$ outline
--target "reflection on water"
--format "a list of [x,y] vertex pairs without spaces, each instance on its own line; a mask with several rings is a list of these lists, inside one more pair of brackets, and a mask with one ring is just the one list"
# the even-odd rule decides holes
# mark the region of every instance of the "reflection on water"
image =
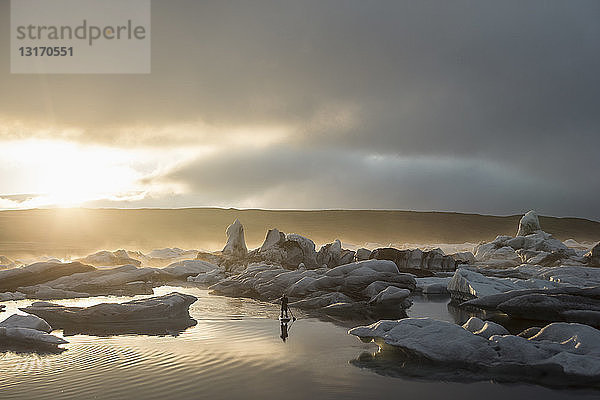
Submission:
[[[86,398],[109,399],[137,398],[150,399],[281,399],[330,398],[359,399],[390,396],[395,398],[400,395],[428,399],[438,399],[441,393],[448,398],[469,398],[485,396],[486,400],[511,398],[511,400],[542,397],[546,399],[593,398],[595,393],[553,390],[533,385],[501,385],[483,382],[469,384],[414,380],[406,377],[385,376],[366,365],[355,362],[363,353],[372,354],[378,350],[376,345],[362,342],[345,332],[348,328],[295,313],[297,321],[287,325],[286,340],[282,341],[282,327],[278,320],[279,306],[247,299],[238,299],[207,295],[207,291],[194,288],[176,288],[180,292],[192,294],[200,299],[190,307],[190,314],[198,323],[176,336],[116,334],[106,337],[84,334],[69,336],[67,350],[59,354],[24,353],[10,349],[0,350],[0,399],[77,399]],[[453,319],[446,307],[447,301],[414,303],[415,310],[426,315],[438,314],[444,319]],[[56,301],[61,304],[79,306],[109,301],[124,301],[132,298],[107,297]],[[17,308],[29,305],[31,301],[6,302],[8,312],[2,316],[11,315]],[[176,289],[165,287],[154,290],[156,295],[165,294]],[[64,333],[56,330],[58,337]]]
[[[499,368],[481,369],[466,365],[440,365],[421,359],[416,359],[400,351],[387,350],[374,352],[364,352],[350,362],[352,365],[372,371],[382,376],[423,381],[443,381],[448,382],[471,383],[483,381],[511,384],[527,382],[538,383],[559,389],[555,393],[560,394],[565,398],[571,396],[589,396],[597,398],[600,394],[599,390],[599,383],[589,379],[579,378],[577,383],[573,377],[565,378],[561,368],[554,366],[533,369],[526,365],[515,364],[508,367],[504,366]],[[580,389],[575,390],[569,389],[570,385],[579,385]]]
[[477,317],[483,320],[489,320],[497,323],[505,327],[511,334],[519,334],[524,330],[533,327],[542,327],[551,322],[551,321],[545,323],[539,320],[531,320],[512,318],[505,314],[497,311],[484,310],[476,308],[461,308],[450,302],[447,306],[448,312],[453,318],[455,323],[463,325],[470,317]]
[[409,378],[421,380],[462,382],[466,383],[480,381],[486,379],[491,379],[492,377],[477,373],[477,371],[468,371],[461,370],[459,366],[454,366],[450,368],[448,366],[440,367],[423,359],[419,359],[411,358],[410,354],[405,354],[400,351],[394,351],[389,348],[384,351],[368,352],[362,353],[354,359],[349,362],[360,368],[368,369],[382,376],[401,378]]
[[280,336],[284,343],[286,341],[289,336],[288,329],[288,323],[286,322],[282,322],[280,327],[281,331],[281,335]]
[[448,312],[447,306],[450,300],[450,295],[435,295],[433,296],[417,295],[409,297],[413,304],[407,311],[409,317],[428,317],[449,322],[458,323],[454,315]]
[[450,295],[442,295],[426,296],[416,295],[411,297],[413,304],[408,310],[408,317],[429,317],[462,325],[471,317],[477,317],[484,320],[491,320],[504,326],[507,330],[513,334],[517,334],[528,328],[535,326],[543,328],[546,324],[537,320],[528,320],[511,318],[507,315],[496,311],[490,311],[473,308],[468,309],[459,307],[450,300]]
[[91,324],[80,325],[74,324],[63,324],[63,335],[66,337],[81,334],[93,336],[137,335],[160,336],[164,336],[168,335],[177,337],[187,329],[196,325],[197,321],[193,319],[181,319],[179,320],[170,320],[164,323],[155,321],[151,323],[145,323],[141,322],[129,323]]
[[0,343],[0,353],[7,353],[11,352],[16,354],[27,355],[31,355],[35,354],[40,355],[55,354],[59,354],[67,350],[65,348],[50,346],[29,346],[18,343]]
[[463,364],[437,364],[421,358],[417,358],[399,349],[387,349],[383,351],[364,352],[350,362],[351,364],[363,369],[367,369],[382,376],[423,381],[438,381],[468,383],[483,381],[502,383],[524,383],[529,382],[561,389],[565,396],[570,394],[565,390],[572,386],[579,386],[573,394],[596,396],[600,396],[600,383],[592,379],[568,377],[564,375],[562,368],[555,366],[539,366],[534,369],[527,365],[516,364],[485,369]]

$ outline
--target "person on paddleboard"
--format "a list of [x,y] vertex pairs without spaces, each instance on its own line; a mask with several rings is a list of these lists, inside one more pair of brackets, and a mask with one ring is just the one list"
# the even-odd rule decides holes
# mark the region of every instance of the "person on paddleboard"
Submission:
[[284,318],[284,312],[285,314],[285,318],[288,318],[288,298],[285,293],[284,293],[280,299],[281,303],[281,318]]

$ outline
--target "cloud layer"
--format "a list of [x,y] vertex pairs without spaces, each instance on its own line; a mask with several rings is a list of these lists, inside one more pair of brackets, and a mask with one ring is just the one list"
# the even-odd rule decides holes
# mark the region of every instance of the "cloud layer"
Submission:
[[[600,5],[597,1],[550,2],[490,1],[304,1],[202,2],[178,0],[152,3],[152,74],[132,76],[72,75],[0,75],[0,109],[0,140],[34,138],[68,140],[123,149],[156,149],[187,147],[198,156],[167,170],[159,169],[144,177],[144,183],[177,182],[188,191],[167,197],[151,196],[130,205],[184,206],[207,205],[290,208],[405,208],[510,213],[536,207],[542,213],[600,218],[594,199],[600,194],[600,132],[600,52],[598,48]],[[9,1],[0,1],[0,25],[9,26]],[[0,38],[0,49],[7,52],[8,34]],[[9,59],[1,59],[2,71],[8,71]]]

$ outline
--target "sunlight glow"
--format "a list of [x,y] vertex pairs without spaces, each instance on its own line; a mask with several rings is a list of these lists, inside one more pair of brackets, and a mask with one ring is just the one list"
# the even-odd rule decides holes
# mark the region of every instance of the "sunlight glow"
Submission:
[[12,150],[8,153],[18,157],[14,161],[24,169],[26,183],[30,192],[38,193],[42,196],[36,200],[40,203],[65,207],[79,205],[86,201],[108,197],[118,193],[130,191],[141,175],[131,167],[127,155],[122,151],[97,147],[87,147],[68,142],[39,140],[32,141],[16,142],[8,146]]
[[[1,183],[0,193],[24,193],[33,194],[32,198],[19,205],[27,207],[42,207],[46,206],[65,207],[79,206],[87,202],[103,199],[114,200],[140,200],[152,189],[152,184],[144,183],[144,179],[161,169],[172,164],[157,150],[138,151],[92,145],[85,145],[65,141],[33,139],[29,140],[11,141],[2,143],[4,166],[3,176],[10,176]],[[6,206],[6,200],[0,206]]]

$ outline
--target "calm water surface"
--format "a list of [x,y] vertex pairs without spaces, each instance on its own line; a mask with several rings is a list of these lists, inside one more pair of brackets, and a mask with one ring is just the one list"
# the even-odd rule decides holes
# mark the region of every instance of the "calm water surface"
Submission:
[[[276,306],[247,299],[236,299],[210,295],[203,289],[162,287],[155,289],[155,294],[165,294],[174,290],[195,295],[200,299],[190,307],[190,313],[199,323],[176,336],[129,335],[102,337],[83,335],[68,336],[67,350],[59,354],[18,353],[11,351],[0,352],[0,399],[193,399],[200,398],[223,399],[280,399],[333,398],[353,399],[380,398],[388,396],[425,399],[483,397],[487,400],[498,399],[578,399],[599,398],[600,392],[588,390],[556,390],[534,385],[509,385],[490,382],[462,383],[419,380],[404,377],[386,376],[385,372],[355,366],[355,360],[365,353],[377,353],[377,346],[364,343],[346,333],[348,328],[314,318],[301,318],[290,326],[288,341],[281,341]],[[452,321],[459,317],[449,312],[445,298],[430,299],[416,298],[409,316],[427,316]],[[56,301],[62,304],[88,305],[109,301],[126,301],[132,298],[98,297],[97,298]],[[6,302],[7,312],[0,314],[1,319],[8,317],[19,307],[30,305],[29,301]]]

